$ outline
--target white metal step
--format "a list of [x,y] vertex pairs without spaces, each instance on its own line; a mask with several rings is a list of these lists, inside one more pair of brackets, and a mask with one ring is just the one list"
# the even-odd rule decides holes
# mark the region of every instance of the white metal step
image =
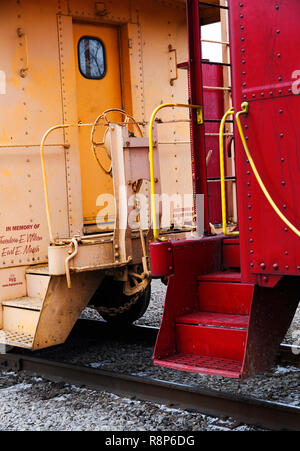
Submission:
[[4,330],[0,330],[0,343],[3,345],[19,347],[29,349],[31,349],[33,344],[34,336],[30,334],[27,334],[14,331]]
[[48,265],[42,265],[40,266],[32,266],[26,270],[26,273],[29,274],[33,274],[49,276],[49,269]]
[[24,297],[16,299],[2,302],[2,306],[5,307],[10,307],[14,308],[30,310],[35,311],[41,311],[43,300],[37,297]]
[[[30,341],[30,336],[34,336],[38,323],[43,302],[43,300],[39,298],[25,297],[2,302],[2,329],[16,334],[16,341],[20,334],[25,337],[28,336]],[[20,343],[22,343],[24,339],[20,339]],[[13,345],[17,347],[17,344]]]

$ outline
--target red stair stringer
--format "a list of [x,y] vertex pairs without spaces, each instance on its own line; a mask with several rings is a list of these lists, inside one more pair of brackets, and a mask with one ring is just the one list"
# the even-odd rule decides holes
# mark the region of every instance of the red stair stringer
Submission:
[[222,238],[218,237],[210,237],[197,240],[168,242],[168,249],[171,249],[173,274],[169,277],[161,326],[157,339],[153,358],[155,364],[163,366],[172,366],[170,363],[165,361],[166,357],[173,355],[177,352],[176,347],[176,329],[175,325],[177,317],[195,312],[198,308],[198,284],[197,277],[199,273],[205,274],[219,271],[221,267],[221,256]]

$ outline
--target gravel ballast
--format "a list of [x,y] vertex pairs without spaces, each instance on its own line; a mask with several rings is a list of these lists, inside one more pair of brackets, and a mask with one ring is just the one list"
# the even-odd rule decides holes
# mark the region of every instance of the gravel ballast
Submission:
[[[141,431],[211,431],[215,430],[236,431],[256,430],[255,427],[239,424],[231,419],[212,418],[198,413],[117,396],[106,392],[100,392],[34,377],[21,373],[17,375],[13,373],[0,372],[0,430],[60,430]],[[300,377],[300,369],[292,366],[284,367],[276,366],[265,374],[243,381],[179,372],[153,366],[151,361],[153,349],[139,343],[131,344],[102,342],[85,350],[83,343],[82,349],[65,356],[66,361],[88,365],[95,368],[111,370],[119,370],[129,374],[152,377],[200,387],[249,395],[263,399],[280,402],[299,407],[300,403],[299,391]],[[154,281],[150,306],[145,315],[138,323],[158,327],[162,317],[165,286],[158,281]],[[298,310],[285,342],[299,345],[300,317]],[[97,313],[91,309],[86,309],[81,317],[100,319]]]

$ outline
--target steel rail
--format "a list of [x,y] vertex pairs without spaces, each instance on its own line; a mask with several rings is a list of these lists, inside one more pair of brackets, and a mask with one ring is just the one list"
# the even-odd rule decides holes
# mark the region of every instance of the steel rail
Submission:
[[[140,325],[132,325],[121,327],[120,326],[114,327],[108,323],[102,320],[79,319],[75,325],[72,334],[76,334],[82,338],[84,333],[93,334],[100,339],[100,337],[104,337],[112,339],[121,339],[132,340],[136,342],[141,340],[149,344],[150,346],[155,344],[159,330],[159,327]],[[284,361],[294,365],[300,365],[300,346],[299,346],[284,343],[279,346],[276,362]]]
[[0,355],[0,368],[5,370],[24,371],[51,379],[63,381],[72,384],[83,385],[92,389],[109,391],[121,396],[133,396],[141,400],[150,401],[162,404],[168,404],[172,403],[175,407],[189,409],[196,409],[199,413],[216,417],[228,416],[247,424],[267,429],[296,431],[300,430],[300,408],[238,395],[221,392],[214,390],[200,389],[164,381],[91,368],[42,359],[36,357],[14,354]]

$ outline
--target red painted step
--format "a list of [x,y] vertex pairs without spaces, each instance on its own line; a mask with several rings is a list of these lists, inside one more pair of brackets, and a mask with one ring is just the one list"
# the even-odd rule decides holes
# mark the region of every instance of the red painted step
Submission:
[[227,359],[242,361],[243,359],[247,335],[247,330],[243,329],[231,329],[233,328],[199,326],[182,324],[176,324],[176,348],[178,353],[194,354]]
[[249,322],[249,315],[234,315],[221,313],[205,312],[198,312],[191,314],[187,315],[183,315],[177,318],[176,321],[177,324],[185,324],[224,327],[229,328],[234,328],[247,329]]
[[198,276],[196,280],[201,281],[226,282],[241,282],[241,273],[239,272],[227,271],[223,271],[221,272],[211,273]]
[[242,283],[240,281],[240,273],[225,273],[221,272],[219,273],[211,274],[198,277],[199,310],[205,312],[211,312],[238,315],[249,315],[254,292],[254,285]]
[[240,378],[242,373],[242,362],[228,359],[197,355],[193,354],[183,354],[177,353],[170,356],[167,356],[162,359],[154,359],[153,363],[156,365],[179,370],[184,371],[200,373],[232,378]]
[[207,274],[197,277],[198,285],[198,307],[199,311],[188,314],[181,314],[174,318],[175,332],[173,352],[155,359],[154,363],[164,366],[185,371],[189,371],[235,378],[242,378],[243,364],[247,340],[250,310],[254,292],[254,285],[241,283],[241,273],[232,271],[226,271]]
[[177,317],[176,322],[176,353],[154,361],[155,364],[180,370],[198,372],[204,374],[211,374],[226,377],[237,378],[241,377],[244,354],[246,344],[249,319],[249,315],[236,315],[208,312],[197,312],[192,314],[184,315]]
[[198,372],[204,374],[212,374],[226,377],[237,378],[241,377],[244,354],[246,344],[249,319],[249,315],[238,315],[222,313],[206,312],[196,312],[191,314],[183,315],[177,317],[175,326],[176,334],[176,353],[154,361],[155,364],[180,370]]

